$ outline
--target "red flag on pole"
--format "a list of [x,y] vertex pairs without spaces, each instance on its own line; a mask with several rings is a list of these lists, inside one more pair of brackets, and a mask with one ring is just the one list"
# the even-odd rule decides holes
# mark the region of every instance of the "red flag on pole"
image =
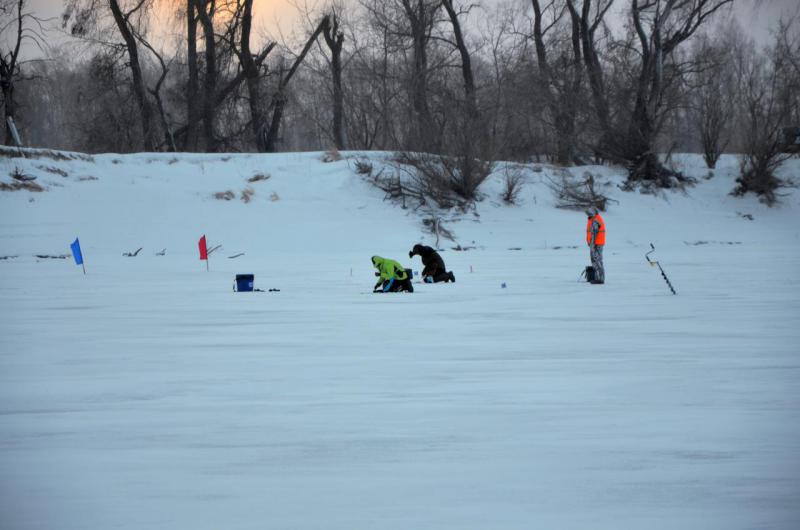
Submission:
[[198,243],[199,246],[200,260],[208,260],[208,254],[206,241],[206,237],[205,235],[200,238],[200,239]]

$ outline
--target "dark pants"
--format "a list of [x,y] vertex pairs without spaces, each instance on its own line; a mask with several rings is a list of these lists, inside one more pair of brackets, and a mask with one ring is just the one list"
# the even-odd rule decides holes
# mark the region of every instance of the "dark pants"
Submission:
[[401,291],[413,292],[414,291],[410,276],[408,279],[402,280],[395,279],[384,281],[382,286],[383,290],[382,292],[403,292]]
[[[427,275],[423,278],[431,277],[433,279],[433,283],[437,283],[450,281],[451,277],[449,272],[440,272],[435,275]],[[426,279],[426,283],[430,283]]]

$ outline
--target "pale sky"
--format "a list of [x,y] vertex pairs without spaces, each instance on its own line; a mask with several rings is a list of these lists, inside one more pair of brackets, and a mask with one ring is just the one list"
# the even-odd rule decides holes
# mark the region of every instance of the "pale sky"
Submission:
[[[744,29],[752,34],[758,41],[765,42],[768,38],[770,28],[774,26],[781,15],[799,14],[800,8],[800,0],[734,0],[734,14]],[[255,0],[254,9],[256,19],[255,36],[268,31],[276,38],[278,32],[289,35],[293,26],[298,22],[298,13],[293,4],[300,3],[316,4],[324,0]],[[53,18],[52,26],[59,27],[59,18],[63,10],[63,0],[25,0],[29,11],[41,18]],[[486,10],[490,10],[492,5],[498,5],[506,0],[483,0],[482,4]],[[628,3],[624,0],[617,0],[621,8]],[[58,34],[52,34],[49,39],[59,39]],[[519,0],[526,4],[527,0]]]

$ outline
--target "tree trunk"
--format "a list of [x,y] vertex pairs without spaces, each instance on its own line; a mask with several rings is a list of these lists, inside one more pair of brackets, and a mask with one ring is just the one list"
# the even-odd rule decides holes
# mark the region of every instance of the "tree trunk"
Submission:
[[218,149],[215,134],[216,99],[217,76],[216,47],[213,20],[215,5],[212,0],[202,4],[203,0],[196,0],[198,17],[203,30],[205,49],[205,70],[203,104],[203,130],[205,141],[205,152],[214,152]]
[[262,108],[259,81],[259,68],[252,55],[250,48],[250,38],[252,23],[252,12],[253,0],[245,0],[242,22],[241,45],[241,63],[247,82],[251,120],[251,128],[256,147],[259,152],[265,152],[266,144],[266,129],[265,114]]
[[565,165],[572,163],[575,157],[576,146],[575,129],[575,122],[582,75],[580,36],[580,26],[577,14],[571,12],[572,30],[572,57],[567,66],[556,71],[550,66],[545,40],[545,31],[542,26],[543,16],[539,1],[532,0],[534,15],[533,33],[538,67],[540,74],[546,84],[545,90],[546,104],[553,123],[556,138],[555,159],[558,164]]
[[273,97],[271,105],[273,112],[269,130],[267,132],[265,142],[265,152],[275,152],[277,143],[279,139],[279,135],[282,118],[286,102],[286,88],[309,51],[313,44],[329,23],[329,17],[324,17],[308,40],[300,54],[296,59],[286,76],[280,81],[276,92]]
[[429,5],[423,0],[401,0],[408,20],[412,38],[413,64],[410,95],[412,114],[412,128],[406,142],[409,149],[421,152],[427,152],[436,150],[435,141],[435,125],[433,121],[428,103],[428,66],[427,47],[430,36],[430,31],[434,23],[434,15],[440,4],[436,3]]
[[[594,43],[594,32],[597,28],[589,23],[591,0],[584,0],[580,21],[581,39],[583,56],[593,100],[603,136],[607,137],[610,129],[610,110],[606,96],[602,70]],[[601,146],[608,141],[606,137],[601,142]],[[571,13],[577,13],[574,8],[570,8]]]
[[344,34],[339,31],[339,23],[338,18],[335,13],[330,18],[330,23],[326,27],[323,34],[326,42],[331,52],[331,66],[333,97],[333,109],[332,134],[335,146],[339,150],[345,150],[344,129],[344,99],[342,87],[342,70],[343,68],[341,59],[344,40]]
[[418,26],[412,30],[414,34],[413,47],[414,64],[412,78],[412,105],[415,128],[410,144],[411,148],[416,151],[426,152],[433,149],[433,136],[432,121],[427,99],[427,76],[428,72],[427,49],[427,38],[424,30]]
[[474,78],[471,63],[471,56],[467,48],[458,16],[453,6],[453,0],[443,0],[442,4],[447,12],[451,22],[456,43],[461,59],[461,67],[468,113],[471,122],[475,122],[476,126],[479,116]]
[[198,147],[198,132],[197,125],[199,121],[198,108],[197,108],[199,88],[197,62],[197,21],[195,0],[187,0],[187,51],[188,73],[189,75],[187,83],[187,124],[185,130],[184,151],[197,151]]
[[125,42],[129,58],[129,63],[132,75],[134,93],[140,110],[143,143],[145,151],[155,151],[155,146],[154,136],[152,128],[152,112],[147,96],[138,55],[138,46],[129,26],[127,16],[123,15],[117,0],[109,0],[109,4],[117,26]]
[[4,143],[6,145],[15,145],[8,118],[15,119],[15,104],[13,95],[14,89],[14,85],[4,77],[1,80],[4,106]]

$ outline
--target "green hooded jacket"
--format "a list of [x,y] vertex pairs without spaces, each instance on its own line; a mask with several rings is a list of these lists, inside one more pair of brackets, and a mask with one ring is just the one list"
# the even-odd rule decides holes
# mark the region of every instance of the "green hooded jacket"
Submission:
[[404,267],[396,261],[378,256],[372,256],[372,262],[375,268],[379,271],[381,282],[387,280],[396,279],[401,281],[409,278]]

